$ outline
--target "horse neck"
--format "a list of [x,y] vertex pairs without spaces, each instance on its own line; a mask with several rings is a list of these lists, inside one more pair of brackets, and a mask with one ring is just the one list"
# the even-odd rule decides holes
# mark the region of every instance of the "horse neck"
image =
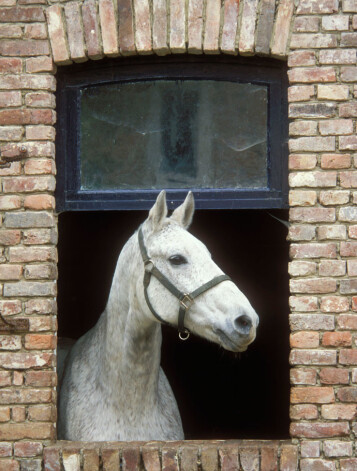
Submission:
[[115,395],[119,393],[126,398],[130,397],[135,398],[137,402],[143,404],[156,399],[157,394],[161,351],[161,326],[156,322],[148,318],[141,310],[135,295],[136,289],[137,275],[142,262],[136,238],[133,236],[124,247],[119,257],[113,280],[105,313],[105,335],[104,364],[103,373],[111,379],[106,383],[115,390]]

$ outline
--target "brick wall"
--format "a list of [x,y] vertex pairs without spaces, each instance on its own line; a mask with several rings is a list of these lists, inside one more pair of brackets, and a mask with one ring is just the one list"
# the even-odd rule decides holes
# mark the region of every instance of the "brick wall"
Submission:
[[[146,469],[198,469],[198,465],[205,470],[227,469],[296,470],[357,470],[355,443],[357,400],[357,202],[357,147],[356,128],[357,106],[357,0],[189,0],[118,0],[91,0],[50,3],[46,0],[0,0],[0,178],[2,192],[0,196],[0,313],[0,464],[0,471],[41,470],[44,455],[46,469],[60,471],[60,460],[65,470],[120,469],[139,469],[140,462]],[[55,165],[55,68],[74,62],[140,54],[168,54],[185,52],[196,54],[232,54],[269,56],[289,61],[290,181],[291,299],[291,442],[191,442],[151,445],[55,443],[56,395],[55,353],[56,339],[56,216],[54,211]]]

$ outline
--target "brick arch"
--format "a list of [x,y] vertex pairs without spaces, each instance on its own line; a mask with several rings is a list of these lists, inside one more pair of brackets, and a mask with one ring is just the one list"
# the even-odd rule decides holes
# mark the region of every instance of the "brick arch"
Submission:
[[149,54],[166,55],[172,53],[254,55],[269,56],[283,59],[287,57],[291,20],[293,16],[294,2],[290,0],[226,0],[223,5],[221,0],[190,0],[187,7],[184,0],[95,0],[70,1],[64,5],[55,4],[46,9],[46,16],[50,41],[54,62],[59,65],[111,57]]

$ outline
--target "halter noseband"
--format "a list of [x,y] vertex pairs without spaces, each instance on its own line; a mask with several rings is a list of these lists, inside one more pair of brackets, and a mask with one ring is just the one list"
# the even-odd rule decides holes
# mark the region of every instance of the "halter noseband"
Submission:
[[190,308],[194,302],[196,298],[211,288],[226,280],[231,281],[231,278],[227,275],[219,275],[190,293],[184,293],[174,286],[171,282],[154,264],[147,252],[144,242],[142,230],[140,226],[138,233],[139,246],[145,269],[143,282],[145,299],[150,310],[155,317],[162,323],[166,325],[172,325],[166,321],[156,312],[151,303],[148,294],[148,288],[152,275],[170,292],[179,300],[180,304],[178,316],[178,323],[177,327],[179,332],[179,336],[181,340],[187,340],[191,334],[184,325],[184,321],[186,313]]

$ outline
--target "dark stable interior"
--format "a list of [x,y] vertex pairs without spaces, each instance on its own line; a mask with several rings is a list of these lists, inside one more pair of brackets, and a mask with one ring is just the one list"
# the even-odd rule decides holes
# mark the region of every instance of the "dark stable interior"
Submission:
[[[191,336],[187,342],[180,341],[176,330],[169,327],[163,328],[162,365],[176,397],[180,411],[186,439],[289,439],[289,391],[288,258],[287,227],[272,216],[288,220],[287,210],[198,210],[195,215],[190,231],[206,244],[216,262],[233,280],[248,298],[260,317],[256,340],[251,344],[246,352],[239,354],[228,352],[206,340]],[[106,212],[76,212],[62,213],[59,218],[59,278],[58,283],[59,337],[78,338],[94,325],[105,307],[118,255],[125,242],[147,216],[146,211],[110,211]]]

